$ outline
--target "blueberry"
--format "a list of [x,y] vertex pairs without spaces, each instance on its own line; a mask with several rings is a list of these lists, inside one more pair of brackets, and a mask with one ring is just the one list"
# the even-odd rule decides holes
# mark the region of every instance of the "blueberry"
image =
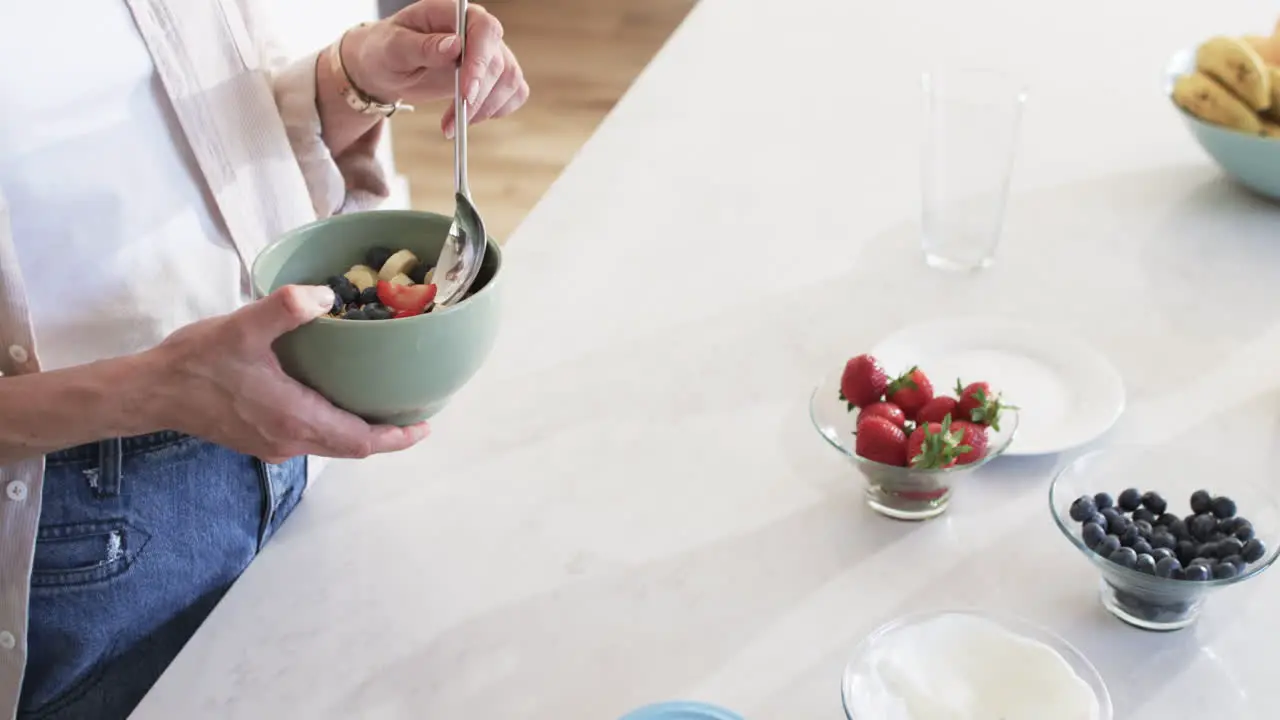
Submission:
[[387,320],[393,318],[393,312],[388,308],[380,304],[375,303],[366,306],[363,310],[368,320]]
[[1180,518],[1176,518],[1166,526],[1170,532],[1177,540],[1185,540],[1192,539],[1186,522]]
[[1217,525],[1217,531],[1227,535],[1232,535],[1242,519],[1238,517],[1231,517],[1219,521]]
[[1142,535],[1136,524],[1129,524],[1120,536],[1121,544],[1126,547],[1131,547],[1137,542],[1142,539]]
[[1109,557],[1115,552],[1121,548],[1120,540],[1112,535],[1108,535],[1093,548],[1095,552],[1104,557]]
[[1213,577],[1220,580],[1233,578],[1238,574],[1235,564],[1224,562],[1213,567]]
[[1097,523],[1089,522],[1084,524],[1082,531],[1082,539],[1085,545],[1090,548],[1094,548],[1107,537],[1106,531]]
[[1137,553],[1130,547],[1122,547],[1109,555],[1109,560],[1127,568],[1133,568],[1137,561]]
[[327,279],[326,283],[344,303],[350,303],[355,300],[359,292],[355,285],[343,275],[334,275]]
[[1234,555],[1223,559],[1222,563],[1234,565],[1238,575],[1244,574],[1247,569],[1248,565],[1240,555]]
[[1086,522],[1098,511],[1092,497],[1086,495],[1078,498],[1074,501],[1070,507],[1069,514],[1072,519],[1078,522]]
[[1219,563],[1216,558],[1202,556],[1194,558],[1188,566],[1201,565],[1211,568]]
[[1157,516],[1165,512],[1167,508],[1167,502],[1160,494],[1154,491],[1150,491],[1143,494],[1141,500],[1144,507],[1157,515]]
[[421,284],[425,281],[425,276],[429,269],[426,263],[418,263],[408,274],[409,278],[416,284]]
[[1150,554],[1142,553],[1138,553],[1134,566],[1137,571],[1148,574],[1155,574],[1156,566],[1156,560]]
[[378,246],[370,249],[366,252],[365,259],[366,265],[373,269],[375,273],[379,271],[386,262],[394,253],[394,251],[385,247]]
[[1202,540],[1208,540],[1216,528],[1216,522],[1213,516],[1204,514],[1196,516],[1190,524],[1190,530],[1191,534],[1195,539]]
[[1205,581],[1209,579],[1211,575],[1210,569],[1204,565],[1193,564],[1184,568],[1183,576],[1185,580],[1192,581]]
[[1135,552],[1140,555],[1150,555],[1154,549],[1146,539],[1140,539],[1131,546]]
[[1105,530],[1108,524],[1106,517],[1099,512],[1096,512],[1084,521],[1086,523],[1095,523],[1101,526]]
[[1113,508],[1105,508],[1099,512],[1107,520],[1106,529],[1113,534],[1117,534],[1122,531],[1127,521],[1119,511]]
[[1154,528],[1151,522],[1144,519],[1135,519],[1134,524],[1144,538],[1148,538],[1154,533]]
[[334,295],[334,301],[330,309],[330,314],[341,315],[345,309],[346,306],[341,296],[335,290]]
[[1175,553],[1172,549],[1161,547],[1153,548],[1152,555],[1155,558],[1157,562],[1165,558],[1176,559]]
[[1196,552],[1198,548],[1197,544],[1189,540],[1184,540],[1178,542],[1175,552],[1178,559],[1184,565],[1189,564],[1196,556]]
[[1208,491],[1204,490],[1196,490],[1190,497],[1190,506],[1194,514],[1203,514],[1211,511],[1212,497]]
[[361,291],[357,302],[361,305],[368,305],[378,302],[377,290],[376,286],[371,286]]
[[1154,549],[1167,549],[1172,550],[1176,548],[1178,540],[1171,533],[1157,529],[1148,540]]
[[1145,522],[1150,525],[1154,524],[1157,518],[1156,514],[1144,507],[1140,507],[1132,512],[1132,520],[1137,521]]
[[1242,558],[1248,563],[1256,562],[1262,559],[1266,554],[1266,548],[1262,541],[1256,538],[1253,538],[1244,543],[1241,554]]
[[1158,516],[1155,524],[1165,527],[1168,527],[1180,518],[1177,516],[1169,512],[1164,512]]
[[1100,510],[1103,510],[1114,507],[1114,500],[1107,492],[1099,492],[1094,497],[1095,506]]
[[350,320],[364,320],[368,319],[364,311],[360,309],[353,309],[348,311],[343,315],[343,319]]
[[1246,542],[1255,538],[1255,532],[1253,526],[1248,521],[1239,523],[1233,535],[1240,540]]
[[1213,515],[1220,519],[1230,518],[1236,515],[1237,509],[1235,502],[1231,498],[1224,496],[1213,498],[1211,507]]
[[1134,488],[1128,488],[1119,495],[1118,502],[1119,508],[1127,512],[1132,512],[1140,508],[1142,495],[1138,489]]
[[1225,558],[1237,555],[1242,555],[1244,543],[1234,537],[1229,537],[1216,543],[1215,548],[1216,552],[1215,556],[1219,558]]
[[1170,575],[1170,579],[1179,580],[1185,580],[1185,569],[1180,565],[1173,569]]

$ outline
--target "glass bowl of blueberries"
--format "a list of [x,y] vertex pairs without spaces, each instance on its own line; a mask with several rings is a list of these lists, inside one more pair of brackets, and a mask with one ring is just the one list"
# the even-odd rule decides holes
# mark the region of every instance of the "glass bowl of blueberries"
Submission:
[[1050,507],[1057,527],[1101,572],[1101,600],[1107,610],[1125,622],[1142,629],[1165,631],[1181,629],[1195,623],[1209,595],[1224,587],[1244,583],[1274,564],[1280,544],[1280,504],[1274,491],[1251,480],[1259,474],[1226,469],[1206,458],[1204,464],[1161,448],[1104,450],[1083,455],[1058,473],[1050,485]]

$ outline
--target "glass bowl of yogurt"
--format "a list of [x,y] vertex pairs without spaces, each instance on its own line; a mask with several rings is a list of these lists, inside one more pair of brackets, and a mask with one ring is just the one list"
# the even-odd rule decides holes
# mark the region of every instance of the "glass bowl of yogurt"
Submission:
[[1060,471],[1050,484],[1049,501],[1054,521],[1067,540],[1089,560],[1101,576],[1100,599],[1107,610],[1125,623],[1147,630],[1170,631],[1188,627],[1197,620],[1209,596],[1222,588],[1237,585],[1259,575],[1275,562],[1280,544],[1280,501],[1274,491],[1252,479],[1270,477],[1269,460],[1240,453],[1233,456],[1216,451],[1216,443],[1204,443],[1203,447],[1120,447],[1084,454]]
[[848,720],[1113,720],[1113,706],[1107,686],[1094,666],[1076,648],[1050,630],[1024,620],[972,611],[940,611],[905,616],[880,627],[859,644],[844,672],[842,687],[843,706]]

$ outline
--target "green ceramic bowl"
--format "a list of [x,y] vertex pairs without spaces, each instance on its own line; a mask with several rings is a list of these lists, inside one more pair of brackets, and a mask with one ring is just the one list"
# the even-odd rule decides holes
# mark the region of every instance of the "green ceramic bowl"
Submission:
[[1182,118],[1197,142],[1228,176],[1257,194],[1280,201],[1280,139],[1258,136],[1204,122],[1184,110],[1172,101],[1173,81],[1179,76],[1193,71],[1195,67],[1195,47],[1180,52],[1171,59],[1165,75],[1165,93],[1174,109]]
[[[279,338],[274,348],[285,372],[341,407],[372,423],[408,425],[433,417],[475,375],[493,347],[499,327],[502,251],[491,237],[480,274],[468,297],[450,307],[416,317],[378,321],[354,321],[321,317]],[[311,223],[289,232],[257,257],[251,273],[255,295],[261,297],[287,284],[319,284],[361,262],[367,250],[376,246],[410,250],[423,259],[437,258],[452,218],[429,212],[388,210],[347,214]]]

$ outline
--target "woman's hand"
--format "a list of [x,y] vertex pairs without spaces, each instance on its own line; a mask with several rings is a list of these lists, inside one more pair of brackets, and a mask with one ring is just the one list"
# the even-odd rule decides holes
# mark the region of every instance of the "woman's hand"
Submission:
[[15,375],[0,379],[0,466],[107,437],[135,435],[164,430],[181,431],[274,463],[299,455],[357,458],[409,448],[428,435],[426,422],[407,427],[371,426],[358,417],[333,406],[320,395],[285,375],[271,348],[275,338],[325,313],[334,303],[333,291],[325,287],[287,286],[228,315],[211,318],[184,327],[149,351],[59,370]]
[[182,431],[274,463],[302,454],[351,459],[406,449],[428,436],[426,422],[407,427],[371,426],[357,416],[337,408],[317,393],[285,375],[271,347],[276,338],[327,312],[335,300],[328,287],[287,286],[228,315],[207,319],[184,327],[148,353],[161,370],[152,378],[151,392],[157,397],[158,427]]
[[[400,99],[427,102],[452,97],[461,44],[456,35],[457,6],[455,0],[419,0],[390,18],[351,30],[342,43],[343,61],[354,84],[379,101],[390,102]],[[462,58],[462,86],[471,124],[508,115],[522,106],[529,96],[529,88],[515,56],[503,40],[502,24],[480,5],[469,5],[467,21],[466,58]],[[453,137],[455,110],[451,102],[441,121],[441,128],[447,137]]]

